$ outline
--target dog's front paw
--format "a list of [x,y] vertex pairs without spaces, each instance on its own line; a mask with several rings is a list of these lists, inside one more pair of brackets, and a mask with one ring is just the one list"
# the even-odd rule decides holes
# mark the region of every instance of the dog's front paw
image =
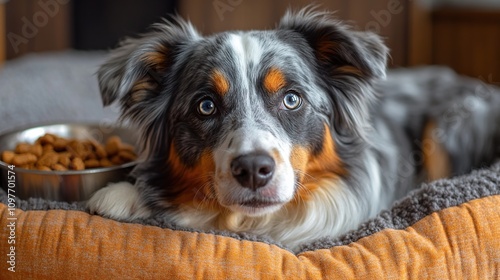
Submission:
[[121,182],[119,183],[113,184],[99,190],[95,193],[87,203],[87,207],[91,213],[118,220],[131,220],[139,218],[146,218],[151,215],[151,211],[144,205],[139,192],[135,186],[127,182]]

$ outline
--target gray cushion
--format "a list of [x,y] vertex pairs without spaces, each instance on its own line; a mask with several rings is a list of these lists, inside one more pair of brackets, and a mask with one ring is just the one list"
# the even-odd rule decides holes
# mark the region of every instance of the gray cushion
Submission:
[[113,123],[117,121],[117,107],[103,108],[98,88],[96,73],[98,65],[105,59],[105,52],[89,52],[68,51],[62,52],[39,54],[32,54],[7,62],[0,71],[0,134],[6,131],[24,127],[38,126],[38,124],[78,122]]

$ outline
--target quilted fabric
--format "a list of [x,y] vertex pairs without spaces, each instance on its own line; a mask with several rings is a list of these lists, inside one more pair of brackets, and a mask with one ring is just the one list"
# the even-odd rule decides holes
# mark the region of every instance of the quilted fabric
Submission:
[[[295,254],[276,243],[264,238],[217,232],[198,232],[188,229],[180,229],[170,224],[157,220],[144,220],[133,223],[123,223],[87,214],[81,204],[58,203],[35,199],[17,202],[15,213],[15,272],[8,271],[6,261],[0,272],[0,279],[156,279],[160,278],[177,279],[316,279],[321,278],[338,279],[500,279],[500,163],[487,169],[475,171],[465,176],[436,182],[423,186],[393,207],[354,231],[340,238],[319,240],[313,243],[304,245],[301,253]],[[2,228],[0,232],[0,250],[7,261],[11,248],[7,241],[12,233],[7,226],[11,219],[5,192],[0,194],[0,208]]]
[[[1,279],[125,279],[158,279],[162,278],[177,279],[318,279],[322,277],[333,279],[498,279],[500,275],[500,219],[499,211],[500,194],[472,201],[458,206],[445,209],[427,216],[408,228],[400,230],[386,229],[347,245],[305,252],[295,255],[289,251],[266,243],[236,239],[218,235],[174,230],[145,225],[121,223],[77,211],[58,210],[40,211],[27,211],[17,210],[16,253],[16,272],[9,272],[4,265],[0,273]],[[2,252],[7,252],[8,231],[2,230],[0,236]],[[0,208],[2,215],[2,224],[6,223],[8,213],[6,205],[2,204]]]

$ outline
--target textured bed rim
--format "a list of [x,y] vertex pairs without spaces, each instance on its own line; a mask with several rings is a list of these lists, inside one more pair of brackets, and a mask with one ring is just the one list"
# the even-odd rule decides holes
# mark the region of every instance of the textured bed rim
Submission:
[[[387,229],[404,229],[414,224],[423,218],[435,212],[480,198],[500,194],[500,162],[488,168],[477,170],[465,175],[450,179],[440,180],[428,184],[424,184],[397,203],[389,210],[382,212],[375,218],[361,225],[358,229],[338,238],[324,238],[308,244],[304,244],[298,253],[344,245],[357,241],[362,238]],[[277,246],[288,250],[290,249],[267,237],[218,231],[202,231],[179,227],[164,220],[151,218],[153,219],[137,220],[131,223],[148,225],[177,230],[206,233],[230,237],[240,240],[258,241]],[[33,198],[17,201],[17,208],[24,211],[45,210],[67,210],[86,211],[84,203],[75,203],[57,202]],[[7,205],[7,197],[4,190],[0,188],[0,202]]]
[[[17,211],[19,229],[16,256],[17,265],[15,274],[4,269],[0,271],[1,279],[67,279],[76,277],[82,279],[122,279],[125,275],[129,279],[341,279],[497,279],[500,274],[500,217],[496,211],[500,202],[500,194],[475,200],[428,215],[413,225],[403,230],[385,229],[348,245],[313,251],[308,251],[297,255],[273,245],[224,237],[219,235],[178,231],[151,226],[117,222],[97,216],[92,216],[80,211],[55,210],[51,211]],[[5,220],[9,213],[5,205],[0,204],[0,219]],[[7,240],[8,231],[0,231],[0,239]],[[5,242],[1,249],[8,250],[8,246]]]

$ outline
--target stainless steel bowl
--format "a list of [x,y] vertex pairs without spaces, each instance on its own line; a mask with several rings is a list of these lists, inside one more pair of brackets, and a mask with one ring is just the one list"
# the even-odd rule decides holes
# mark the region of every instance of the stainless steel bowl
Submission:
[[[31,170],[20,168],[14,168],[15,174],[9,173],[9,167],[5,162],[0,161],[0,183],[3,189],[13,188],[16,196],[22,199],[26,199],[30,197],[39,197],[51,200],[68,202],[88,200],[95,191],[105,186],[109,183],[123,181],[137,163],[133,162],[105,168],[98,168],[79,171],[45,171]],[[108,138],[115,135],[120,137],[124,142],[135,146],[137,139],[132,131],[124,128],[112,128],[96,124],[54,124],[25,129],[3,134],[0,138],[0,151],[9,150],[14,150],[17,144],[21,142],[34,143],[38,138],[46,133],[51,133],[65,138],[88,139],[94,139],[101,143],[105,142]],[[15,182],[10,181],[13,175]],[[11,177],[8,179],[8,173]]]

